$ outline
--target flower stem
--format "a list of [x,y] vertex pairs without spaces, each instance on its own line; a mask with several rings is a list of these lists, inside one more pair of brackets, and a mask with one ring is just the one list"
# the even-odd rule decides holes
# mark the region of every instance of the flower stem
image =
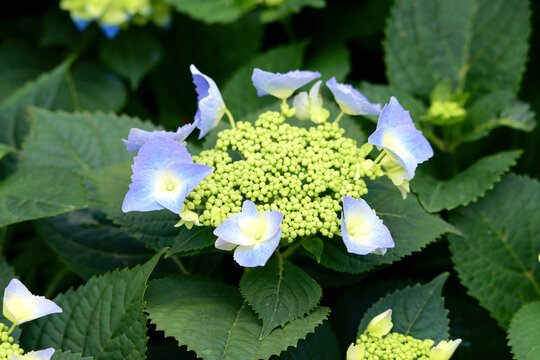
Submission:
[[301,245],[301,244],[304,239],[300,239],[294,244],[289,247],[280,255],[285,259],[291,256]]
[[7,333],[8,336],[13,332],[17,324],[13,323],[11,327],[9,329]]
[[178,267],[179,268],[183,275],[190,275],[190,273],[181,261],[181,260],[176,257],[177,256],[171,256],[172,259]]
[[225,113],[227,116],[230,122],[232,128],[235,129],[236,127],[236,125],[232,114],[226,107],[225,109]]
[[344,113],[345,112],[341,111],[334,121],[335,123],[339,123],[339,121],[342,117],[344,114]]
[[376,165],[376,164],[380,163],[386,154],[386,150],[383,150],[377,157],[374,161],[374,165]]

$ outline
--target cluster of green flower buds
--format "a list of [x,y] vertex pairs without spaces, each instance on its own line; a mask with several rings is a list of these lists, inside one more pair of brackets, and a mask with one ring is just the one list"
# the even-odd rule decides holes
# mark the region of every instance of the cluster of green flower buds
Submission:
[[14,338],[9,335],[9,328],[1,322],[0,325],[0,360],[11,360],[11,354],[19,355],[23,355],[23,350],[18,344],[14,343]]
[[216,170],[198,185],[188,196],[185,205],[187,210],[202,209],[199,220],[202,225],[217,226],[230,216],[241,211],[242,202],[246,199],[253,201],[260,211],[269,210],[278,210],[284,214],[282,226],[282,238],[290,242],[299,237],[321,234],[328,237],[340,234],[340,220],[339,213],[342,209],[342,198],[346,195],[359,198],[368,192],[363,178],[368,177],[372,179],[382,175],[371,168],[371,161],[365,159],[373,147],[369,143],[359,148],[355,141],[343,136],[344,130],[335,123],[325,123],[304,128],[289,124],[281,113],[268,111],[260,115],[255,123],[240,122],[232,129],[221,131],[214,149],[201,152],[194,160],[198,163],[212,166]]

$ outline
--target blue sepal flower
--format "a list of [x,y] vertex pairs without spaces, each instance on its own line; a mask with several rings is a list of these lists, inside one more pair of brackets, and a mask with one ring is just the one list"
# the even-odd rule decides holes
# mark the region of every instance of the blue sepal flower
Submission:
[[183,203],[187,195],[205,178],[214,171],[211,166],[195,164],[185,147],[178,142],[167,138],[158,138],[154,137],[147,140],[140,149],[138,154],[134,159],[132,180],[122,206],[123,212],[136,211],[146,211],[159,210],[165,208],[180,215]]
[[72,20],[74,24],[78,31],[84,31],[88,26],[91,22],[91,21],[85,19],[72,17]]
[[284,73],[286,74],[268,72],[255,68],[252,75],[252,81],[257,91],[258,96],[271,95],[284,100],[290,97],[293,93],[296,90],[304,85],[321,76],[320,72],[304,71],[297,70]]
[[407,174],[407,181],[413,178],[417,165],[427,160],[433,156],[433,150],[429,143],[420,131],[416,129],[408,111],[404,110],[395,97],[391,97],[389,104],[385,105],[379,117],[376,130],[368,139],[369,143],[380,148],[386,149],[393,158],[392,160],[402,166]]
[[216,248],[223,250],[231,250],[235,249],[234,256],[235,261],[242,266],[247,267],[264,266],[265,264],[279,244],[281,233],[281,223],[283,219],[283,214],[278,211],[266,211],[263,213],[259,213],[254,203],[249,200],[245,200],[242,207],[242,212],[232,215],[228,218],[213,231],[218,238],[215,244]]
[[361,93],[350,85],[338,83],[334,77],[333,77],[325,83],[332,93],[342,112],[349,115],[378,115],[381,111],[381,104],[372,103]]
[[129,133],[127,140],[123,139],[122,140],[126,146],[127,151],[137,151],[151,138],[167,138],[178,142],[185,145],[185,140],[191,133],[195,128],[197,124],[197,120],[192,123],[185,125],[179,128],[178,128],[176,132],[169,132],[160,130],[151,132],[143,130],[136,128],[132,128]]
[[118,34],[120,30],[120,26],[116,25],[106,24],[101,23],[103,24],[100,24],[100,27],[103,33],[108,39],[112,39],[116,37]]
[[394,248],[394,242],[388,229],[375,213],[363,199],[357,199],[347,196],[343,196],[343,210],[341,216],[341,231],[343,240],[348,252],[361,255],[366,255],[372,253],[383,255],[386,253],[387,248]]
[[189,66],[193,77],[193,83],[195,84],[196,88],[198,103],[198,108],[195,117],[195,121],[198,121],[197,128],[200,130],[199,139],[203,137],[212,129],[217,126],[217,125],[227,110],[223,100],[219,89],[213,79],[203,74],[193,65]]

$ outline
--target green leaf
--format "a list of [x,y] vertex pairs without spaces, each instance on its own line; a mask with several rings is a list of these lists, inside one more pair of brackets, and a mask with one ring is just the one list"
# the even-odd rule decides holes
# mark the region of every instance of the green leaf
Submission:
[[538,261],[540,250],[540,213],[537,208],[540,201],[540,182],[528,178],[511,174],[505,176],[496,187],[477,202],[461,208],[451,213],[450,221],[462,231],[464,237],[450,236],[450,248],[453,255],[452,259],[463,284],[468,288],[469,294],[479,300],[481,305],[488,310],[503,328],[507,328],[511,318],[522,304],[540,299],[540,265]]
[[71,170],[54,167],[36,167],[20,170],[0,183],[0,226],[45,217],[52,216],[89,207],[90,203],[82,178]]
[[324,248],[324,243],[320,238],[316,237],[314,238],[309,238],[305,240],[302,241],[302,245],[304,249],[313,255],[317,261],[318,262],[320,263],[321,258]]
[[92,62],[82,62],[74,65],[71,72],[77,101],[77,107],[79,110],[98,111],[117,111],[121,109],[126,101],[127,94],[123,83],[113,74],[105,70],[100,66]]
[[23,348],[37,349],[49,347],[80,353],[84,356],[92,356],[96,359],[145,359],[145,354],[147,338],[146,333],[146,318],[143,313],[144,303],[144,295],[148,278],[161,256],[161,251],[144,265],[129,269],[118,270],[99,277],[93,278],[76,290],[71,289],[64,294],[57,296],[54,300],[63,310],[61,314],[56,314],[33,321],[24,326],[20,342]]
[[163,51],[160,43],[147,32],[139,29],[130,28],[129,30],[120,32],[113,40],[103,39],[100,45],[99,50],[100,59],[112,70],[129,80],[132,89],[137,89],[140,81],[147,72],[148,72],[161,61]]
[[300,12],[303,7],[324,8],[326,4],[326,0],[284,0],[279,6],[275,7],[271,7],[264,10],[261,16],[262,22],[272,22],[291,14]]
[[306,43],[296,43],[294,44],[286,45],[273,48],[253,59],[236,71],[222,89],[223,98],[227,107],[233,114],[238,119],[242,118],[251,113],[276,102],[276,98],[269,95],[262,97],[258,97],[255,87],[253,87],[251,79],[252,74],[255,67],[272,72],[286,72],[300,68],[302,64],[302,59]]
[[[285,352],[280,354],[279,359],[284,360],[330,360],[341,359],[341,355],[339,351],[339,347],[334,333],[331,326],[327,323],[325,323],[318,327],[317,327],[315,332],[307,335],[306,339],[299,341],[296,347],[291,347]],[[271,360],[277,359],[279,357],[273,356]]]
[[79,353],[73,353],[70,351],[61,351],[57,350],[53,355],[50,360],[93,360],[93,357],[84,357]]
[[411,185],[413,189],[418,195],[420,201],[426,210],[430,212],[437,212],[445,209],[450,210],[460,206],[466,205],[484,195],[486,191],[493,188],[495,183],[499,181],[503,173],[507,172],[509,168],[516,164],[517,159],[523,151],[517,150],[502,152],[482,158],[465,170],[448,180],[442,181],[438,180],[423,172],[419,172],[415,177]]
[[417,284],[415,286],[396,291],[386,296],[373,305],[365,314],[359,326],[357,337],[363,334],[371,319],[389,309],[392,309],[392,317],[393,327],[391,331],[414,337],[418,339],[431,339],[436,342],[449,339],[449,328],[448,311],[444,309],[444,300],[441,295],[442,288],[448,277],[448,272],[440,275],[430,282],[424,285]]
[[322,295],[322,288],[306,273],[280,256],[272,259],[263,267],[257,267],[246,272],[240,282],[240,289],[243,295],[253,309],[259,314],[263,321],[263,326],[259,339],[266,337],[276,326],[283,326],[294,319],[302,317],[311,311],[317,306]]
[[78,275],[87,280],[94,276],[119,268],[145,263],[153,253],[148,250],[141,244],[131,238],[123,231],[106,222],[104,213],[94,210],[87,210],[70,213],[37,222],[36,227],[38,232],[45,241],[60,257],[65,264]]
[[16,151],[15,150],[14,148],[5,144],[0,143],[0,159],[1,159],[9,153],[12,152]]
[[33,105],[45,108],[53,106],[61,86],[65,81],[67,71],[73,60],[69,59],[59,65],[49,73],[45,73],[33,82],[28,83],[23,87],[18,90],[5,102],[0,105],[0,128],[2,128],[2,132],[0,132],[0,142],[14,146],[20,145],[24,136],[26,135],[28,128],[26,113],[25,109],[29,106]]
[[167,253],[167,256],[191,252],[193,250],[197,250],[211,246],[215,243],[217,237],[213,234],[214,228],[202,226],[195,226],[188,230],[184,225],[181,228],[177,230],[178,233],[171,248]]
[[537,360],[540,353],[540,343],[537,341],[540,337],[540,302],[534,302],[523,306],[522,306],[512,319],[508,333],[509,343],[512,347],[512,351],[518,360]]
[[126,138],[130,129],[135,127],[146,130],[155,130],[154,126],[148,123],[143,122],[138,119],[101,113],[93,114],[74,114],[62,112],[52,112],[35,108],[30,110],[32,121],[31,132],[26,140],[22,151],[20,164],[24,167],[30,167],[46,164],[75,170],[81,172],[99,168],[126,161],[131,161],[134,154],[126,151],[121,139]]
[[148,304],[146,309],[152,322],[168,336],[173,336],[180,345],[185,345],[206,360],[223,359],[267,359],[272,355],[277,355],[290,346],[295,346],[299,339],[304,339],[307,334],[313,332],[315,327],[323,322],[329,314],[329,308],[319,307],[305,317],[294,320],[282,328],[277,328],[264,339],[258,340],[262,330],[262,325],[255,314],[243,300],[238,290],[230,286],[202,279],[184,278],[179,277],[161,279],[150,282],[146,297]]
[[164,0],[174,7],[179,12],[184,13],[195,19],[208,23],[232,23],[253,7],[254,2],[250,0],[200,0],[196,1],[188,0]]
[[413,194],[409,194],[406,200],[403,200],[398,190],[386,179],[378,179],[377,182],[368,182],[369,193],[363,197],[375,211],[389,229],[395,243],[395,248],[389,249],[384,256],[372,254],[362,256],[348,253],[343,243],[341,236],[335,236],[331,239],[324,239],[324,251],[320,261],[322,265],[341,272],[355,273],[366,272],[381,264],[389,264],[400,259],[405,256],[420,250],[428,244],[434,241],[443,234],[447,232],[457,232],[454,228],[437,216],[428,214],[423,210]]
[[321,80],[325,82],[334,76],[339,81],[344,81],[349,72],[351,71],[350,56],[348,48],[341,44],[336,45],[322,48],[316,53],[312,55],[304,67],[305,70],[318,71],[322,74]]
[[508,1],[504,0],[465,0],[447,1],[443,0],[421,1],[398,0],[395,4],[388,19],[384,45],[387,74],[390,84],[416,94],[427,97],[436,84],[444,79],[450,80],[454,88],[470,92],[473,98],[496,89],[503,89],[516,92],[526,65],[530,27],[529,22],[529,4],[527,0]]

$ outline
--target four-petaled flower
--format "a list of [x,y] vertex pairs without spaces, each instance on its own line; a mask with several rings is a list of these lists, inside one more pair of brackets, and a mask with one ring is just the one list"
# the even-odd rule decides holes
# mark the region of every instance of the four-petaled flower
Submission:
[[47,349],[36,351],[31,351],[23,355],[12,354],[11,356],[11,360],[48,360],[51,358],[55,351],[53,348],[47,348]]
[[388,310],[374,317],[369,323],[365,331],[367,333],[373,336],[381,338],[389,333],[393,326],[391,319],[392,314],[392,310],[388,308]]
[[381,105],[376,103],[372,103],[361,93],[350,85],[338,83],[334,77],[333,77],[325,83],[332,93],[342,112],[349,115],[378,115],[381,111]]
[[3,302],[3,315],[15,325],[19,325],[31,320],[54,313],[61,313],[62,309],[52,301],[45,298],[45,297],[33,295],[18,279],[12,279],[6,288],[5,287]]
[[214,247],[223,250],[232,250],[236,248],[234,255],[235,261],[242,266],[247,267],[264,266],[265,264],[279,244],[281,233],[281,223],[283,219],[283,214],[278,211],[266,211],[263,213],[259,213],[254,203],[248,200],[243,202],[242,212],[234,214],[229,217],[214,230],[214,234],[218,237]]
[[127,140],[123,139],[122,140],[126,146],[126,150],[130,152],[138,151],[150,138],[167,138],[172,140],[177,141],[185,145],[185,140],[191,133],[195,128],[198,122],[199,121],[194,121],[193,123],[184,125],[184,126],[178,128],[176,132],[169,132],[161,130],[151,132],[143,130],[136,128],[132,128],[129,133]]
[[150,138],[140,149],[137,155],[134,159],[132,180],[122,206],[123,212],[136,211],[146,211],[157,210],[165,208],[180,215],[185,197],[208,175],[213,172],[212,167],[195,163],[185,147],[178,142],[167,138]]
[[431,348],[430,353],[430,360],[449,360],[452,355],[462,341],[460,338],[455,340],[445,341],[441,341],[435,347]]
[[323,101],[320,92],[321,80],[319,80],[311,88],[308,96],[308,92],[301,92],[294,98],[293,107],[296,108],[296,117],[301,120],[311,120],[316,123],[324,123],[328,118],[330,114],[328,110],[323,107]]
[[294,70],[296,71],[290,71],[284,74],[280,73],[272,73],[255,68],[252,75],[252,81],[257,91],[258,96],[270,95],[284,100],[290,97],[294,91],[322,75],[318,72]]
[[217,126],[217,125],[227,110],[218,87],[217,86],[213,79],[202,73],[193,65],[191,65],[190,69],[196,89],[198,104],[198,108],[195,117],[195,121],[198,121],[197,128],[200,130],[199,139],[203,137],[212,129]]
[[360,199],[357,200],[348,196],[343,196],[343,210],[341,216],[341,229],[342,237],[348,252],[356,254],[363,255],[374,253],[382,255],[386,253],[387,248],[394,248],[394,242],[388,229],[364,200]]

